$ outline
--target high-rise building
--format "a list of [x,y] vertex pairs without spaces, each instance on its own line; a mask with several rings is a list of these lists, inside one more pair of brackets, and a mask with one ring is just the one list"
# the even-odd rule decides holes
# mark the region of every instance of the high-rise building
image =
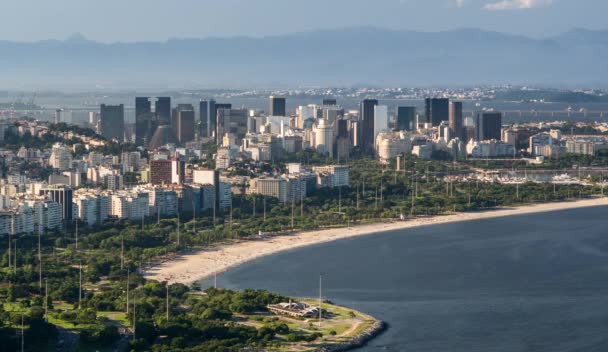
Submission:
[[216,104],[215,100],[211,99],[208,104],[209,118],[208,116],[209,124],[208,128],[209,132],[208,137],[210,137],[215,136],[217,119],[216,108]]
[[248,110],[244,109],[217,109],[217,143],[222,145],[222,141],[225,134],[233,134],[239,142],[244,138],[248,131],[248,121],[249,119]]
[[425,98],[425,107],[426,121],[434,126],[438,126],[443,121],[449,120],[449,99],[443,98]]
[[73,119],[72,111],[64,109],[57,109],[55,112],[54,124],[61,123],[71,124],[74,122]]
[[489,140],[501,140],[502,118],[502,113],[495,111],[481,111],[474,114],[475,127],[476,135],[476,140],[480,141]]
[[323,119],[319,119],[318,124],[313,127],[314,137],[314,146],[316,151],[321,154],[327,155],[333,159],[334,153],[333,147],[334,145],[334,127],[327,120]]
[[176,136],[180,144],[182,145],[195,139],[195,112],[193,106],[190,104],[180,104],[173,110],[172,119],[172,125]]
[[416,114],[416,108],[411,106],[399,106],[398,109],[396,123],[396,129],[401,131],[405,130],[410,131],[414,129]]
[[344,119],[340,119],[335,122],[336,134],[337,138],[349,138],[349,129],[348,125],[349,121]]
[[464,132],[463,127],[464,123],[463,110],[463,106],[462,102],[449,102],[449,125],[452,136],[452,138],[459,138],[460,140],[464,140]]
[[124,119],[124,104],[116,105],[111,105],[101,104],[100,109],[100,134],[106,138],[111,139],[116,139],[120,141],[124,141],[124,132],[125,128]]
[[40,194],[48,197],[54,202],[59,203],[62,209],[62,219],[65,221],[71,221],[73,217],[73,190],[66,186],[53,185],[45,188],[41,189]]
[[337,104],[337,100],[332,98],[325,98],[324,100],[323,98],[322,105],[325,106],[336,106]]
[[[213,189],[214,195],[213,197],[215,204],[216,209],[220,209],[220,174],[218,170],[200,169],[202,170],[193,170],[193,183],[201,185],[211,185],[215,188]],[[209,208],[213,208],[211,205]]]
[[375,116],[375,108],[378,104],[378,101],[375,99],[366,99],[360,103],[360,112],[359,119],[362,123],[359,130],[361,142],[356,144],[361,147],[365,150],[370,151],[374,149],[375,137],[374,132],[375,122],[374,124]]
[[49,160],[49,165],[56,169],[61,171],[73,168],[72,167],[72,153],[68,150],[66,146],[60,143],[55,143],[52,147],[52,151]]
[[158,97],[155,103],[155,111],[159,126],[160,125],[169,125],[171,121],[171,97]]
[[284,97],[280,97],[270,96],[270,105],[269,116],[286,116],[286,100]]
[[385,105],[376,105],[374,108],[374,131],[373,140],[375,146],[376,137],[383,131],[388,129],[388,107]]
[[209,137],[211,132],[209,126],[210,128],[209,115],[209,102],[205,100],[201,100],[199,103],[199,112],[200,130],[199,132],[201,137]]
[[[216,137],[216,140],[221,141],[222,137],[219,133],[218,128],[218,124],[222,124],[223,125],[224,123],[219,121],[222,117],[217,115],[219,110],[228,109],[232,109],[232,104],[227,104],[221,103],[219,104],[214,101],[210,101],[210,115],[210,121],[214,121],[213,122],[213,127],[212,131],[214,132],[214,136]],[[214,119],[212,120],[211,119],[212,117]]]
[[153,185],[172,184],[172,160],[150,160],[150,181]]
[[146,97],[135,97],[135,144],[145,146],[150,142],[157,128],[157,120],[152,112],[150,98]]

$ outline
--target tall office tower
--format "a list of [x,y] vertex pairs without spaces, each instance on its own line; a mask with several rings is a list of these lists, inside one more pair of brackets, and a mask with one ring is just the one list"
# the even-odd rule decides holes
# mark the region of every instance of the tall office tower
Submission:
[[171,122],[171,97],[158,97],[155,103],[155,111],[159,126],[160,125],[169,125]]
[[270,105],[269,116],[286,116],[286,100],[284,97],[280,97],[270,96]]
[[432,124],[432,126],[439,126],[442,121],[449,121],[449,99],[443,98],[425,98],[425,110],[427,122]]
[[110,139],[114,138],[122,142],[124,139],[124,132],[125,128],[124,119],[124,104],[116,105],[111,105],[101,104],[100,109],[100,134],[106,138]]
[[148,144],[153,136],[157,127],[156,119],[152,113],[150,97],[135,97],[135,142],[137,145],[144,146]]
[[195,140],[195,114],[194,107],[190,104],[180,104],[173,110],[172,119],[172,126],[179,143],[183,145],[188,142]]
[[209,125],[209,102],[205,100],[201,100],[199,103],[199,113],[200,129],[199,133],[201,137],[209,137],[210,133]]
[[375,142],[376,138],[380,132],[388,129],[388,107],[385,105],[378,105],[374,107],[374,145],[375,147]]
[[97,112],[90,112],[88,113],[89,117],[89,126],[91,129],[96,130],[97,128],[99,117],[99,113]]
[[451,132],[452,138],[459,138],[460,140],[464,140],[464,136],[463,127],[464,123],[463,110],[463,106],[462,102],[450,102],[449,105],[450,109],[449,110],[449,125]]
[[60,204],[62,211],[62,219],[65,221],[71,221],[73,217],[73,190],[67,186],[63,186],[53,185],[48,187],[40,189],[40,195],[46,196],[52,200],[52,201]]
[[360,103],[360,112],[359,116],[360,124],[358,124],[358,130],[360,138],[360,143],[356,144],[361,147],[367,151],[372,151],[374,148],[375,138],[374,131],[375,123],[374,125],[375,115],[375,108],[378,104],[378,101],[375,99],[366,99]]
[[409,106],[399,106],[398,109],[396,124],[396,129],[401,131],[406,130],[404,131],[409,131],[413,130],[415,124],[416,114],[416,108]]
[[[218,116],[218,111],[224,109],[232,109],[232,104],[218,103],[212,101],[213,103],[213,110],[211,110],[211,103],[210,106],[210,117],[210,121],[213,121],[213,128],[212,130],[216,139],[221,141],[222,135],[218,135],[218,120],[222,117]],[[211,117],[213,117],[213,120],[211,120]]]
[[235,135],[233,136],[239,141],[244,138],[248,131],[249,110],[244,109],[218,109],[217,112],[218,119],[217,126],[217,141],[218,145],[222,145],[223,137],[227,134]]
[[490,140],[501,140],[502,118],[502,113],[495,111],[483,111],[474,113],[475,129],[475,133],[477,141]]
[[212,99],[210,100],[209,101],[209,105],[208,109],[209,113],[209,128],[208,126],[209,133],[208,137],[210,137],[215,136],[217,119],[216,108],[216,101]]
[[337,105],[337,100],[332,98],[325,98],[327,99],[323,99],[322,104],[324,106],[333,106]]
[[349,138],[349,128],[348,126],[349,120],[342,119],[338,119],[335,124],[336,130],[336,136],[338,137]]

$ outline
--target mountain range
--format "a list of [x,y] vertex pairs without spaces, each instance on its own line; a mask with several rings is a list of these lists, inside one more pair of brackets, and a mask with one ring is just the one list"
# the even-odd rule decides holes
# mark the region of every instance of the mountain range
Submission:
[[489,84],[531,84],[561,87],[606,87],[608,80],[608,31],[574,29],[559,36],[538,39],[475,29],[462,29],[439,32],[398,31],[369,27],[356,27],[308,32],[258,38],[250,37],[222,37],[199,39],[171,39],[163,42],[101,43],[88,40],[79,34],[64,40],[50,40],[35,42],[0,41],[1,88],[50,88],[54,89],[103,87],[124,88],[286,87],[315,86],[463,86]]

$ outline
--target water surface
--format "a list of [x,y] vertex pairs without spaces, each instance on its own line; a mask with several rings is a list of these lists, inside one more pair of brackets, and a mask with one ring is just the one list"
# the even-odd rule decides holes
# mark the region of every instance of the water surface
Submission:
[[389,323],[389,330],[360,351],[608,351],[608,207],[599,207],[432,226],[344,240],[297,250],[264,258],[232,270],[218,277],[218,286],[238,289],[249,288],[262,288],[288,295],[312,297],[318,295],[318,273],[324,273],[324,297],[370,314]]

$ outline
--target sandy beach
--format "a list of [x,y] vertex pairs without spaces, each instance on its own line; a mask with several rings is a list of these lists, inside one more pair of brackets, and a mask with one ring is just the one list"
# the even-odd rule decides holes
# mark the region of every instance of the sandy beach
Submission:
[[480,212],[462,213],[403,221],[370,224],[347,228],[327,229],[273,237],[262,240],[253,240],[213,246],[207,249],[183,255],[148,269],[145,274],[147,279],[177,283],[190,284],[231,268],[264,256],[307,246],[360,236],[377,234],[383,232],[432,225],[518,215],[556,211],[570,209],[608,205],[608,198],[595,198],[577,201],[541,204],[511,208],[504,208]]

